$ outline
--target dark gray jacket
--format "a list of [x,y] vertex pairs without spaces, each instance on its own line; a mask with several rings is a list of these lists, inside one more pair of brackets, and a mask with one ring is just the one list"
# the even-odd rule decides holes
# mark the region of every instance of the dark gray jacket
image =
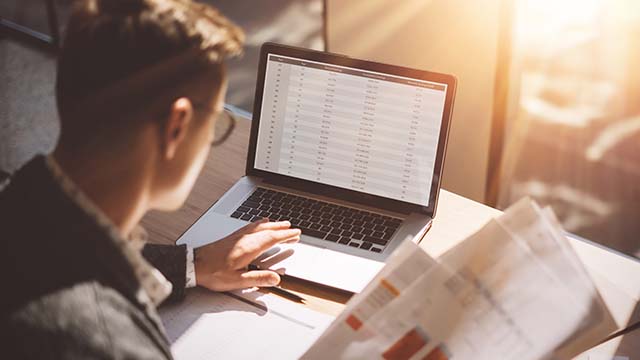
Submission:
[[[5,359],[171,359],[169,345],[155,307],[137,299],[141,287],[131,267],[117,247],[101,227],[63,192],[50,173],[43,157],[36,157],[16,173],[6,188],[0,192],[0,282],[3,290],[0,296],[0,351]],[[173,283],[174,292],[171,297],[176,300],[183,296],[185,284],[185,247],[147,245],[142,254]]]

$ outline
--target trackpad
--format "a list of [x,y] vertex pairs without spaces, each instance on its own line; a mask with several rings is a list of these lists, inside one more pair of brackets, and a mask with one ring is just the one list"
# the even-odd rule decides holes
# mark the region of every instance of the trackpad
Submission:
[[315,268],[322,249],[314,246],[302,243],[296,243],[294,244],[281,244],[273,247],[261,255],[254,263],[264,269],[269,269],[293,275],[297,277],[302,273],[311,269]]

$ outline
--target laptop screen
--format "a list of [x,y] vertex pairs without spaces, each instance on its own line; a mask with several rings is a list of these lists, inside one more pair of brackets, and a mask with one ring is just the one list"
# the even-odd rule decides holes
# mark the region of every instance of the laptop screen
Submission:
[[261,170],[428,207],[448,84],[438,83],[268,53],[254,167]]

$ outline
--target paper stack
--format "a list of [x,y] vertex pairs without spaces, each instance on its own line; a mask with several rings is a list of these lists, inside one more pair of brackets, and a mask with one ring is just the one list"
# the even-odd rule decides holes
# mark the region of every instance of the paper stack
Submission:
[[542,209],[529,199],[523,199],[437,260],[432,258],[409,240],[392,255],[384,268],[365,289],[348,303],[346,308],[302,358],[311,359],[348,359],[363,358],[440,360],[447,359],[559,359],[570,358],[591,347],[615,330],[615,324],[590,278],[565,238],[564,232],[550,209]]

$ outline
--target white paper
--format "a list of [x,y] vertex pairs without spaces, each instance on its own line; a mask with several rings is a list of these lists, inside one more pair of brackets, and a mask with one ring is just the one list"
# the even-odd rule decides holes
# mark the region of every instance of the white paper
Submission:
[[159,311],[169,339],[172,344],[171,351],[176,359],[254,359],[258,358],[271,359],[298,359],[330,323],[333,318],[310,310],[301,305],[279,298],[274,295],[257,292],[247,293],[235,292],[230,294],[213,292],[203,289],[198,288],[189,290],[185,300],[179,303],[161,307]]
[[562,231],[549,213],[540,209],[527,199],[507,211],[435,261],[421,249],[409,242],[404,243],[391,258],[386,266],[361,294],[353,298],[347,307],[303,357],[309,359],[354,359],[359,358],[382,359],[517,359],[566,358],[578,354],[616,328],[592,281],[567,243]]

